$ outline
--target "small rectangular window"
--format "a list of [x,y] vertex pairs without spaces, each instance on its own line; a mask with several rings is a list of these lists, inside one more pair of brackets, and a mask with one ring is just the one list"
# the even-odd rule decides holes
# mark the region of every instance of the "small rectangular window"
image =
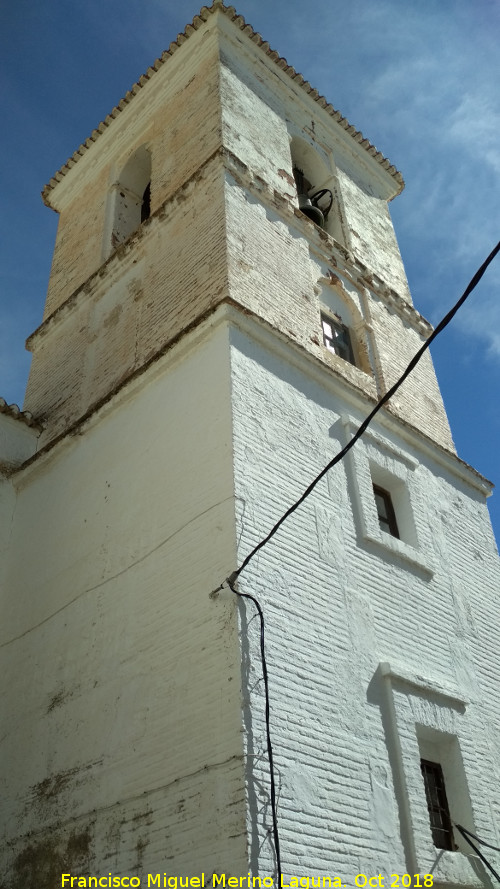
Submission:
[[439,763],[421,759],[421,769],[424,780],[426,798],[431,830],[434,846],[437,848],[451,851],[455,849],[452,827],[446,792],[442,767]]
[[381,487],[374,484],[373,488],[379,523],[381,530],[386,532],[397,538],[400,538],[395,512],[390,492]]
[[354,354],[349,330],[341,321],[322,314],[321,319],[324,345],[332,352],[355,366]]

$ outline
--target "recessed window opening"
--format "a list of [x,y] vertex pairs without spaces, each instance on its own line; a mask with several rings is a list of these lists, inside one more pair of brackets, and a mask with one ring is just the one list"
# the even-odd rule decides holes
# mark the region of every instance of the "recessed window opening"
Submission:
[[355,360],[351,337],[348,327],[343,324],[340,316],[334,317],[321,314],[321,320],[323,336],[323,341],[328,350],[354,365],[356,364]]
[[455,849],[451,819],[448,803],[443,772],[441,764],[421,758],[420,764],[423,777],[431,830],[434,846],[437,848],[451,851]]
[[371,459],[369,463],[373,494],[373,501],[379,527],[386,540],[385,535],[398,539],[414,547],[418,547],[418,540],[408,486],[408,479],[392,472],[390,468],[391,461],[383,465]]
[[459,851],[467,855],[471,855],[471,849],[458,831],[453,831],[453,822],[462,824],[472,832],[476,832],[464,765],[457,736],[427,726],[417,725],[416,729],[420,759],[420,766],[422,777],[422,804],[426,806],[433,844],[436,848],[451,851]]
[[399,531],[391,495],[389,491],[373,483],[373,489],[377,511],[378,519],[381,530],[397,538],[400,538]]

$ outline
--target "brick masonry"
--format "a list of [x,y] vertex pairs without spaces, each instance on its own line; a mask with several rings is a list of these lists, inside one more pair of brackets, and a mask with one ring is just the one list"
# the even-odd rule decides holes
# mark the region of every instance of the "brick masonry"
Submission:
[[[61,214],[43,325],[28,341],[34,357],[24,406],[47,421],[41,444],[65,431],[186,329],[228,298],[263,318],[374,399],[394,382],[431,329],[413,308],[386,203],[397,191],[394,181],[312,99],[307,106],[302,92],[264,56],[225,16],[213,16],[154,77],[50,193],[50,202]],[[298,214],[289,144],[299,138],[319,155],[339,196],[345,244],[339,243]],[[109,228],[109,195],[123,165],[144,144],[152,156],[152,217],[115,252],[104,241]],[[391,410],[447,448],[454,449],[431,360],[427,355],[391,405]],[[319,314],[324,286],[333,286],[358,313],[358,350],[366,354],[364,374],[329,355],[321,344]],[[274,67],[272,84],[260,73]]]

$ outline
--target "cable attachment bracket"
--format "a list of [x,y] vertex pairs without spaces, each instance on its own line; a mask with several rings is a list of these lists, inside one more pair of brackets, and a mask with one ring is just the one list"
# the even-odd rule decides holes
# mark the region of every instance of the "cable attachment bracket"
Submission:
[[235,584],[240,573],[238,569],[237,569],[231,573],[227,578],[225,582],[231,587]]
[[209,593],[209,598],[214,599],[218,598],[219,593],[227,586],[234,592],[238,592],[235,590],[233,590],[233,586],[236,581],[240,570],[236,569],[217,587]]

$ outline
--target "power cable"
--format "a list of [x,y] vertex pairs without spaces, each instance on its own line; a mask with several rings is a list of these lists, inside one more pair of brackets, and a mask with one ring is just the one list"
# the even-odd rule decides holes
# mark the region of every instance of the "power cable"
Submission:
[[265,628],[264,616],[262,608],[260,604],[256,598],[250,594],[240,592],[236,590],[231,579],[229,579],[228,584],[233,593],[239,597],[251,600],[255,605],[259,614],[260,624],[260,646],[263,676],[265,691],[265,716],[267,747],[270,777],[270,797],[273,826],[273,832],[278,878],[278,887],[282,886],[282,875],[279,836],[277,818],[277,810],[273,755],[270,731],[270,704],[269,695],[268,674],[265,653],[265,640],[264,636]]
[[497,880],[500,884],[500,876],[486,858],[472,841],[470,837],[474,837],[480,844],[485,845],[496,850],[497,848],[481,840],[469,831],[458,824],[454,824],[456,828],[467,842],[472,848]]
[[479,282],[487,268],[499,251],[500,247],[500,241],[476,272],[463,294],[453,307],[443,318],[409,363],[402,375],[377,403],[370,413],[361,424],[354,436],[342,450],[334,457],[314,479],[299,498],[281,517],[272,528],[265,538],[260,541],[246,557],[239,568],[234,571],[228,579],[234,582],[260,549],[268,543],[288,517],[300,506],[327,472],[340,462],[364,432],[372,420],[382,407],[393,396],[415,367],[424,353],[429,347],[433,341],[450,322],[470,294]]
[[462,833],[464,832],[481,844],[496,851],[500,852],[500,848],[487,842],[483,840],[473,833],[467,829],[460,825],[454,822],[452,822]]

